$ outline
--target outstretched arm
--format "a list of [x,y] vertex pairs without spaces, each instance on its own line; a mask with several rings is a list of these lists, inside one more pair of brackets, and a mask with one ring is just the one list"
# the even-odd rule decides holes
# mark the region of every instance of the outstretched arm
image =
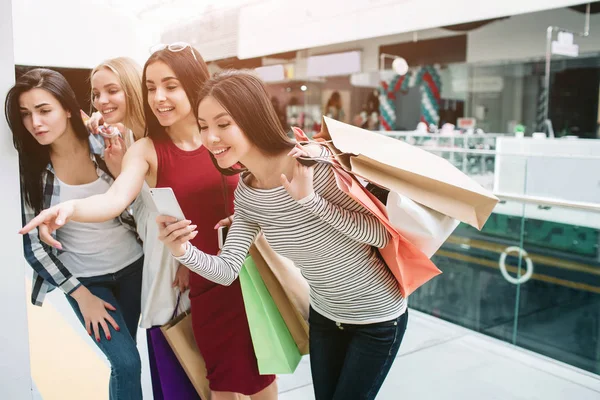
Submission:
[[21,229],[18,233],[25,234],[39,226],[40,239],[55,246],[61,246],[51,237],[52,232],[71,220],[83,222],[100,222],[109,220],[118,216],[130,205],[141,190],[144,181],[149,169],[148,152],[155,152],[150,139],[143,139],[135,143],[125,155],[121,173],[106,193],[89,197],[84,199],[68,201],[44,210]]

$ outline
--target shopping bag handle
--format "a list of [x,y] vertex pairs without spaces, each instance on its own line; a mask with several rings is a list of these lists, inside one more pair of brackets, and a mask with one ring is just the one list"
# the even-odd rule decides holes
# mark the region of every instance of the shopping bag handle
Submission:
[[178,295],[176,303],[175,308],[172,315],[171,320],[175,318],[177,315],[177,314],[179,307],[182,294],[181,290]]
[[341,165],[336,158],[337,156],[344,155],[353,155],[350,153],[340,152],[335,155],[331,154],[331,150],[328,145],[333,145],[333,140],[327,140],[319,138],[320,139],[314,140],[310,139],[299,127],[291,127],[291,133],[295,138],[298,145],[318,145],[325,148],[329,151],[330,155],[317,157],[298,157],[297,161],[301,164],[308,167],[312,167],[318,163],[322,163],[341,168]]

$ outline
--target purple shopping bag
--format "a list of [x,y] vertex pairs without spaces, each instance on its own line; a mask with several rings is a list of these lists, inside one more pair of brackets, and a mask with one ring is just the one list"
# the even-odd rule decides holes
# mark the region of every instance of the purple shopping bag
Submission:
[[[197,392],[167,341],[159,325],[146,330],[147,338],[149,360],[154,400],[202,400]],[[179,298],[178,298],[176,310],[179,304]]]

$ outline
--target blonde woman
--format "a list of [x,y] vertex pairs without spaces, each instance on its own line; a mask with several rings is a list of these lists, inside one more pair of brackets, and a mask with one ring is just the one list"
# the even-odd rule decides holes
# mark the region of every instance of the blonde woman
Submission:
[[127,144],[131,145],[130,139],[136,140],[144,136],[144,127],[143,100],[141,90],[141,67],[133,60],[127,57],[119,57],[104,61],[92,70],[90,80],[92,84],[91,101],[101,117],[99,123],[117,124],[121,123],[134,133],[132,138],[125,138]]
[[[104,61],[92,70],[90,79],[92,104],[97,111],[93,113],[87,124],[91,132],[98,133],[106,126],[116,126],[126,140],[117,137],[106,140],[105,159],[113,171],[121,172],[121,162],[127,148],[144,136],[145,127],[142,90],[141,67],[131,59],[124,56]],[[156,214],[147,184],[143,188],[133,205],[133,212],[137,225],[137,232],[142,239],[145,257],[143,272],[141,299],[141,315],[140,327],[148,329],[165,324],[172,317],[179,294],[187,291],[189,284],[189,270],[179,265],[170,255],[163,244],[158,239],[158,230],[155,222]],[[153,376],[154,398],[170,398],[167,393],[159,393],[160,387]],[[190,303],[186,292],[180,301],[180,310],[189,309]],[[147,334],[150,348],[150,330]],[[150,363],[154,364],[154,359],[150,355]]]

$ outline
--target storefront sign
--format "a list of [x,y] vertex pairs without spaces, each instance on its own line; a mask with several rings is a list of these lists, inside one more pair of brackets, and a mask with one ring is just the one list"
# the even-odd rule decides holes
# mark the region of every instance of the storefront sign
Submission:
[[278,64],[266,66],[258,67],[254,69],[255,73],[265,82],[280,82],[294,79],[294,64]]
[[480,93],[501,92],[503,89],[503,78],[496,76],[489,76],[487,77],[476,77],[468,79],[454,79],[452,82],[452,87],[454,92],[461,93],[467,92],[474,93]]
[[274,65],[259,67],[254,70],[259,77],[265,82],[278,82],[284,80],[284,69],[283,65],[279,64],[278,65]]
[[361,71],[361,53],[358,51],[353,51],[351,52],[347,52],[308,57],[307,62],[307,77],[323,77],[332,76],[349,75]]
[[350,76],[350,81],[351,85],[355,87],[359,87],[378,88],[381,81],[390,79],[389,74],[393,74],[393,71],[387,70],[388,76],[384,76],[378,71],[357,73]]

